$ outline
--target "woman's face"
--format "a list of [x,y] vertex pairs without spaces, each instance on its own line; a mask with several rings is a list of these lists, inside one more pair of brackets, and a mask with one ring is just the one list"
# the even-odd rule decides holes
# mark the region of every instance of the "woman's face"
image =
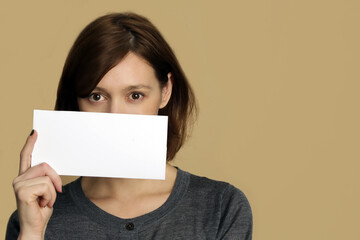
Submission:
[[154,69],[142,58],[133,53],[129,52],[119,63],[108,72],[104,76],[87,98],[78,98],[79,111],[135,114],[157,115],[159,109],[165,107],[169,100],[171,95],[172,88],[171,73],[168,74],[168,82],[162,89],[157,78],[156,78]]

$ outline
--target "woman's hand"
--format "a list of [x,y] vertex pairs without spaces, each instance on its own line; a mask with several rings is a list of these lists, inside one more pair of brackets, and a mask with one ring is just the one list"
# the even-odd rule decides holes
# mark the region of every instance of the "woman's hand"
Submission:
[[56,191],[61,192],[62,190],[62,182],[59,176],[48,164],[44,163],[31,168],[31,156],[37,137],[37,132],[35,131],[28,137],[20,155],[20,159],[19,176],[14,179],[13,184],[17,202],[17,206],[20,224],[20,232],[19,239],[42,239],[44,235],[47,224],[53,212],[53,206],[56,199]]

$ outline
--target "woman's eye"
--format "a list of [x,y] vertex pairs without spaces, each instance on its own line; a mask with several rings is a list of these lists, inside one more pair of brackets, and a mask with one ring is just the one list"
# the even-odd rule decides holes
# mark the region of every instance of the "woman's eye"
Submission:
[[97,93],[92,93],[91,95],[90,93],[89,100],[95,102],[103,101],[104,99],[104,98],[101,94]]
[[141,99],[143,96],[143,94],[138,92],[133,92],[135,93],[131,93],[129,97],[130,99],[135,101]]

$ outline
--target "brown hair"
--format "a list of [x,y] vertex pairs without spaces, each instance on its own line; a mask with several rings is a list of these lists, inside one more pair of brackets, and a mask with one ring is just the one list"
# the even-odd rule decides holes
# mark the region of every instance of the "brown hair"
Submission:
[[172,50],[155,26],[147,19],[139,15],[132,13],[114,13],[100,17],[89,24],[79,35],[71,49],[65,63],[58,88],[55,110],[62,110],[79,111],[77,97],[87,97],[97,85],[105,74],[119,62],[128,52],[132,52],[145,59],[154,68],[157,78],[163,87],[168,81],[168,73],[171,72],[173,81],[173,85],[172,94],[167,106],[159,110],[159,115],[164,115],[168,116],[168,127],[167,160],[172,160],[185,141],[187,134],[187,129],[189,121],[193,120],[196,114],[196,104],[193,92]]

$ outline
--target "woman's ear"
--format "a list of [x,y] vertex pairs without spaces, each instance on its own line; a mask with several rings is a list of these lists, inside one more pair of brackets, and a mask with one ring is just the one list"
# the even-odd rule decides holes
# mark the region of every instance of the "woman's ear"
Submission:
[[172,93],[173,79],[171,72],[170,71],[167,75],[168,80],[166,84],[162,87],[161,92],[161,101],[159,109],[161,109],[165,107],[169,101]]

